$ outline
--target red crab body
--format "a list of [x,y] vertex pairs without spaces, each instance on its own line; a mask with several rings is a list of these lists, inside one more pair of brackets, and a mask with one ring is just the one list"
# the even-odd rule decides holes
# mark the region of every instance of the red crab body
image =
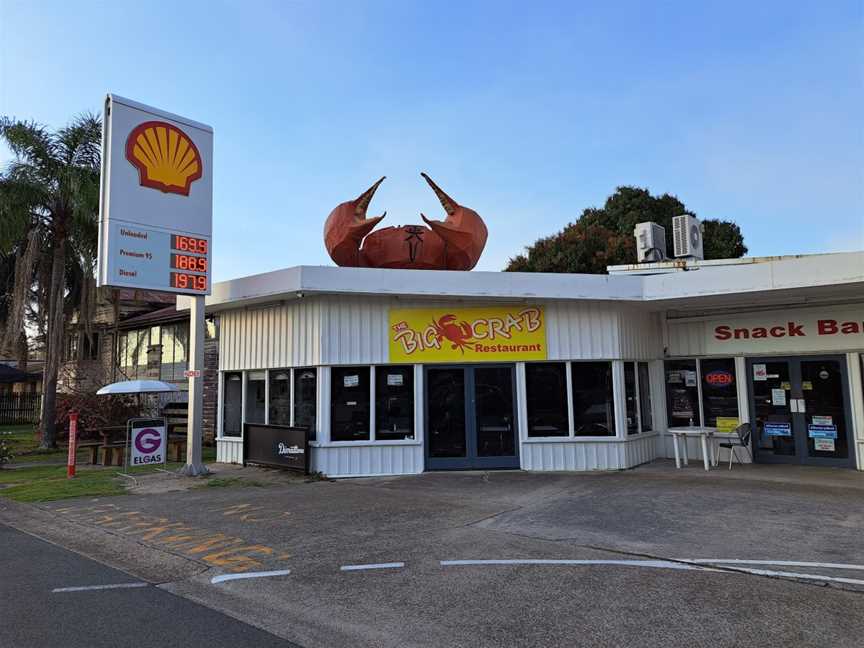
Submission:
[[389,227],[373,232],[373,228],[386,216],[386,212],[379,217],[365,218],[368,206],[383,177],[355,200],[342,203],[333,210],[325,222],[324,233],[325,247],[336,265],[355,267],[422,269],[469,270],[475,266],[484,248],[488,233],[484,222],[476,212],[457,203],[445,193],[424,173],[422,175],[435,192],[448,215],[444,221],[429,220],[421,213],[421,217],[428,226],[416,225]]
[[471,325],[464,321],[457,323],[455,315],[451,314],[447,314],[438,319],[438,321],[433,321],[431,324],[435,331],[435,335],[439,343],[446,338],[451,344],[452,349],[458,348],[464,353],[464,348],[471,348],[471,343],[470,341],[473,337],[473,331]]

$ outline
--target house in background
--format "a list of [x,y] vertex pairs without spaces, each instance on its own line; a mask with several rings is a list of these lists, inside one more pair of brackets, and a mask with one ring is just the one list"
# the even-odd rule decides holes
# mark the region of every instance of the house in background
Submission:
[[39,371],[24,371],[18,368],[16,361],[0,360],[0,395],[13,394],[41,394],[42,375],[40,366]]
[[[188,364],[189,319],[188,312],[177,312],[173,295],[149,291],[99,288],[96,311],[90,335],[76,320],[68,333],[65,360],[57,388],[62,392],[93,392],[105,384],[124,380],[147,379],[160,380],[178,385],[180,392],[171,395],[170,403],[188,402],[188,379],[183,376]],[[206,324],[205,351],[204,440],[211,441],[215,436],[215,418],[218,382],[218,319],[209,317]]]

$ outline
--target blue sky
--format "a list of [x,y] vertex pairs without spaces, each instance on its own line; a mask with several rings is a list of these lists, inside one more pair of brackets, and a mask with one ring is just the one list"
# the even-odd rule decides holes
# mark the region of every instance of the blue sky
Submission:
[[[441,208],[418,173],[425,170],[456,199],[482,214],[491,232],[479,269],[498,270],[526,245],[574,220],[585,206],[598,206],[622,183],[675,194],[701,217],[732,219],[740,224],[752,256],[864,249],[864,16],[861,2],[428,2],[23,2],[0,0],[0,113],[59,126],[79,111],[98,111],[107,90],[213,125],[215,131],[214,268],[217,280],[299,264],[330,264],[321,240],[323,221],[335,205],[359,194],[381,175],[388,175],[369,212],[387,211],[389,224],[419,223],[419,211],[442,218]],[[0,164],[10,155],[0,148]]]

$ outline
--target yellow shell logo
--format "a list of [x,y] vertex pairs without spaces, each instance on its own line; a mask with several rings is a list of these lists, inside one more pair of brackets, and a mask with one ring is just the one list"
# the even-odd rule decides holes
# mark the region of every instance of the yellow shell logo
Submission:
[[174,193],[188,196],[191,183],[203,176],[203,162],[196,146],[189,136],[176,126],[163,121],[149,121],[141,124],[132,131],[127,139],[126,148],[126,159],[139,170],[139,181],[142,186],[158,189],[167,193]]

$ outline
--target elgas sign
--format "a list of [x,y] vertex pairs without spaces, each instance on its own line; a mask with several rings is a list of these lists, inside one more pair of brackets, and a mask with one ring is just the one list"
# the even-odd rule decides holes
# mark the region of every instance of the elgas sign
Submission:
[[833,309],[829,312],[812,311],[790,318],[788,312],[775,312],[745,317],[709,321],[707,329],[708,336],[707,347],[708,352],[733,351],[785,351],[852,349],[864,346],[864,314],[858,308],[846,309]]

